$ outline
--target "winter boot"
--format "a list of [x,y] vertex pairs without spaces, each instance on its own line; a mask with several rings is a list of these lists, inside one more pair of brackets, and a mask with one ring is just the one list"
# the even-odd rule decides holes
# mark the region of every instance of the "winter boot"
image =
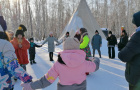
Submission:
[[33,64],[36,64],[35,60],[33,60]]
[[33,60],[30,60],[30,64],[32,65],[33,64]]
[[54,61],[52,58],[50,61]]

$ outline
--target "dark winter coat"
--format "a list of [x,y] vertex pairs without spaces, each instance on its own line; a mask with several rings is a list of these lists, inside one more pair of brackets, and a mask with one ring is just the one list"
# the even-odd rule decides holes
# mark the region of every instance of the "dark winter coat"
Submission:
[[94,35],[91,42],[93,50],[94,49],[100,49],[100,47],[102,43],[102,39],[100,35],[99,34],[95,34],[97,35]]
[[30,42],[29,54],[36,54],[35,47],[42,47],[38,45],[37,44],[33,43],[32,43]]
[[126,79],[130,84],[135,85],[137,84],[139,79],[140,79],[140,31],[138,32],[137,32],[132,36],[130,40],[124,48],[119,52],[118,57],[119,57],[121,61],[126,62],[126,66],[125,75]]
[[115,36],[115,35],[112,34],[110,37],[107,37],[108,45],[109,46],[115,46],[117,44],[117,40]]
[[118,45],[118,48],[120,52],[124,47],[125,47],[128,42],[128,36],[126,34],[125,36],[121,36],[120,41]]
[[78,36],[77,34],[73,37],[76,38],[80,41],[81,37],[80,33]]

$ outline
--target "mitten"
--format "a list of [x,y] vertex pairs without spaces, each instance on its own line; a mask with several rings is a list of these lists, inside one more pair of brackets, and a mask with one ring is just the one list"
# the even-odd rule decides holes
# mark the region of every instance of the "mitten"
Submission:
[[23,90],[33,90],[31,87],[30,83],[22,83],[21,85],[23,88]]

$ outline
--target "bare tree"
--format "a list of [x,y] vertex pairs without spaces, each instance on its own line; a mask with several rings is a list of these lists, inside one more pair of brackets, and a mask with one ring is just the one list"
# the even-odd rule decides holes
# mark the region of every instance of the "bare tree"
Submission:
[[[50,31],[54,32],[55,36],[58,37],[61,33],[68,22],[73,12],[74,12],[78,5],[80,1],[81,0],[13,0],[15,1],[7,0],[0,0],[0,14],[4,16],[5,20],[7,21],[8,29],[15,31],[18,29],[19,24],[23,24],[27,27],[28,31],[27,30],[26,36],[27,38],[34,37],[38,40],[41,40],[43,37],[43,39],[47,37]],[[87,0],[87,1],[92,12],[98,22],[101,28],[102,27],[109,28],[109,30],[111,30],[118,36],[120,35],[121,31],[121,26],[124,26],[129,35],[131,35],[135,30],[132,24],[132,15],[136,12],[140,10],[140,0]]]

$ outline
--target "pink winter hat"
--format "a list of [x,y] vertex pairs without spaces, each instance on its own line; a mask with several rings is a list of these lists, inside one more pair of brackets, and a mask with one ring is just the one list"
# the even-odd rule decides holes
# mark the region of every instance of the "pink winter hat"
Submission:
[[63,46],[63,50],[79,50],[80,48],[80,43],[78,39],[76,38],[71,38],[69,37],[64,41]]

